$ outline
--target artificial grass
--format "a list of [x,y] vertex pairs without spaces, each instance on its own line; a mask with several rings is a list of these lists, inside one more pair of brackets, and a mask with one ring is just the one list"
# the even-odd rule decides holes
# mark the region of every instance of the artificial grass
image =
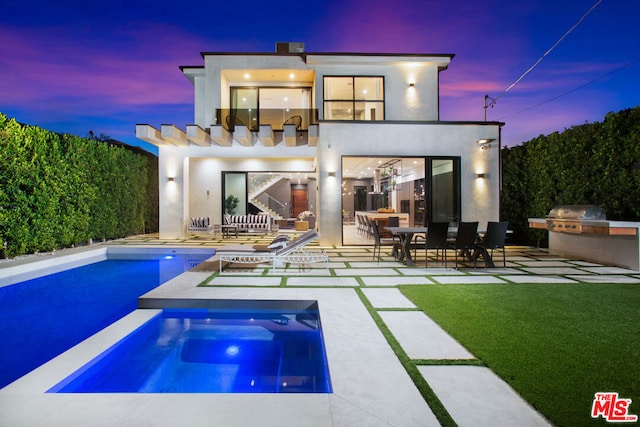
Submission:
[[591,406],[596,392],[618,392],[621,398],[633,399],[628,413],[640,415],[640,286],[628,284],[531,284],[475,285],[451,285],[401,286],[401,291],[421,309],[496,373],[505,380],[530,403],[556,425],[562,426],[607,424],[602,418],[591,419]]

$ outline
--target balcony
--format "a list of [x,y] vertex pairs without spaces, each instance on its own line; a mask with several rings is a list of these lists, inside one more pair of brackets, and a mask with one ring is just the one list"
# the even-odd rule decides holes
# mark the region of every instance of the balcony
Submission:
[[215,124],[220,125],[230,132],[234,132],[236,126],[245,126],[253,132],[258,132],[261,126],[271,126],[272,131],[284,131],[284,124],[295,125],[296,131],[308,131],[310,125],[314,125],[318,124],[318,109],[306,109],[284,108],[282,109],[216,109],[214,120]]

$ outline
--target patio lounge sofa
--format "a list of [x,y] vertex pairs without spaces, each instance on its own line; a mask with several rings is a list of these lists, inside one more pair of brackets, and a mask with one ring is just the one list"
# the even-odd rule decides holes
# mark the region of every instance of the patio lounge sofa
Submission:
[[188,220],[187,227],[188,232],[204,232],[209,233],[212,231],[213,227],[210,217],[193,217]]
[[239,230],[259,230],[270,231],[272,224],[272,217],[267,214],[260,214],[256,215],[252,214],[240,215],[234,215],[224,214],[224,225],[236,227]]
[[317,239],[319,235],[316,230],[310,230],[288,243],[280,243],[284,240],[281,235],[275,239],[271,245],[258,245],[252,246],[246,245],[228,246],[222,248],[215,253],[219,256],[219,271],[222,272],[224,263],[234,263],[249,264],[268,263],[272,263],[272,272],[276,272],[278,265],[288,264],[305,265],[322,262],[328,265],[329,257],[325,250],[316,250],[312,251],[305,248],[307,244]]

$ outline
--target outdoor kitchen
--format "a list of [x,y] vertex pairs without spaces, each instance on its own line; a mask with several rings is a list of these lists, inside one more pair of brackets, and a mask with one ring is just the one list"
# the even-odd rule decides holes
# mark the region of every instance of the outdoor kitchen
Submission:
[[605,211],[598,205],[563,205],[552,208],[546,218],[528,218],[530,228],[548,230],[549,252],[554,255],[576,258],[597,263],[617,266],[640,271],[640,222],[616,221],[607,220]]

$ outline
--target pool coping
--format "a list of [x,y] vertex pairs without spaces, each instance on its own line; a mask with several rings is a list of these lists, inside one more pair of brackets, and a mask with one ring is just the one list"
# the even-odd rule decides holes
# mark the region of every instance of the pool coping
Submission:
[[144,254],[168,254],[178,251],[183,254],[215,251],[215,248],[199,247],[188,247],[177,245],[168,245],[160,247],[154,246],[139,246],[133,247],[104,245],[96,246],[39,254],[33,256],[0,263],[0,287],[6,286],[23,281],[73,268],[79,267],[108,259],[109,255]]

